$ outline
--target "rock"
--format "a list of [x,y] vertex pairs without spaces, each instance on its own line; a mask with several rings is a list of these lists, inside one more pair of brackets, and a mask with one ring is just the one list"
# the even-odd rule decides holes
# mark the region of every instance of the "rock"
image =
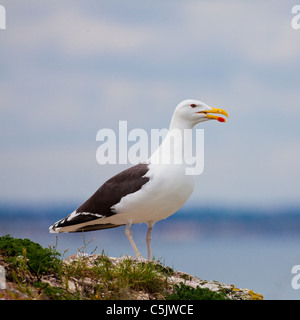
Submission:
[[[13,270],[5,261],[0,259],[1,264],[7,269],[9,276],[7,279],[7,290],[0,290],[0,300],[14,299],[18,300],[23,299],[78,299],[133,299],[142,300],[165,299],[165,297],[173,292],[173,286],[181,283],[194,288],[206,288],[212,291],[220,293],[225,293],[228,298],[232,300],[262,300],[263,296],[249,289],[241,289],[237,288],[232,284],[226,284],[215,281],[207,281],[180,271],[176,271],[156,261],[149,262],[144,259],[138,259],[128,256],[124,256],[120,258],[112,257],[108,257],[102,254],[97,254],[89,255],[85,253],[78,253],[62,261],[61,271],[56,274],[46,274],[38,278],[40,285],[36,287],[32,285],[37,281],[32,274],[22,274],[22,281],[16,283],[12,276]],[[119,269],[127,268],[126,276],[139,270],[145,271],[145,267],[149,263],[151,264],[152,275],[159,285],[157,290],[143,285],[142,273],[134,274],[133,281],[142,284],[135,285],[131,282],[126,284],[121,289],[118,284],[121,280],[119,274]],[[105,269],[109,273],[108,277],[101,278]],[[150,284],[154,283],[151,277]],[[49,287],[52,291],[49,295]]]
[[[203,280],[197,277],[188,274],[181,271],[173,271],[172,275],[168,277],[168,281],[172,286],[176,284],[180,284],[182,282],[186,285],[196,288],[198,286],[201,288],[208,288],[209,290],[221,293],[225,293],[228,298],[232,300],[263,300],[263,295],[256,293],[252,290],[244,288],[242,289],[237,288],[232,284],[226,284],[213,280],[214,281]],[[79,259],[85,259],[89,267],[92,267],[93,263],[102,256],[98,254],[91,255],[81,254],[77,254],[65,260],[66,263],[70,263]],[[134,257],[126,255],[120,258],[113,257],[109,257],[109,260],[115,265],[119,264],[119,263],[129,259],[134,263],[140,263],[142,262],[147,263],[148,261],[144,259],[138,259]],[[148,293],[140,292],[136,298],[144,300],[151,298]],[[167,268],[158,261],[153,262],[160,267]]]

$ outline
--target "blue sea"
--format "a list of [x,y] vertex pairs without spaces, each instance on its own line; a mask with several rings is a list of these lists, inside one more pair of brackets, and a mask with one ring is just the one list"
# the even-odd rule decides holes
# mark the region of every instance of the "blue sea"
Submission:
[[[215,280],[242,288],[248,288],[263,295],[265,299],[300,299],[300,289],[293,289],[291,283],[295,274],[291,272],[294,265],[300,265],[300,208],[283,208],[258,210],[246,208],[235,208],[185,207],[169,218],[159,222],[155,225],[152,235],[152,248],[154,256],[166,265],[198,277],[204,280]],[[119,257],[125,254],[133,255],[133,251],[124,233],[124,227],[84,233],[60,234],[50,234],[47,229],[51,224],[64,217],[75,209],[74,205],[64,204],[49,205],[40,204],[23,206],[10,204],[0,204],[0,236],[8,234],[18,238],[27,238],[39,243],[44,247],[55,246],[62,255],[67,257],[79,250],[89,253],[99,253],[103,252],[111,256]],[[145,238],[147,226],[142,224],[132,226],[133,236],[138,247],[142,254],[147,256]]]

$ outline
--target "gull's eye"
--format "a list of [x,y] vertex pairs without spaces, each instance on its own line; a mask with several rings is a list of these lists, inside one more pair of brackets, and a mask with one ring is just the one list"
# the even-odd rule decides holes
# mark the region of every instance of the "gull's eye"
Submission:
[[190,106],[193,108],[197,107],[196,106],[196,104],[191,104]]

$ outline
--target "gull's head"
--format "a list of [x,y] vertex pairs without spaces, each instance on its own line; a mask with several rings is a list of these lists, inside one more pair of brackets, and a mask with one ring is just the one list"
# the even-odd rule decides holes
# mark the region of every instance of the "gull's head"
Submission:
[[203,122],[209,120],[217,120],[220,122],[224,122],[227,120],[219,115],[229,116],[226,111],[218,108],[213,108],[202,102],[197,100],[189,99],[183,101],[177,105],[176,109],[175,109],[173,117],[174,117],[179,121],[188,122],[193,126],[200,122]]

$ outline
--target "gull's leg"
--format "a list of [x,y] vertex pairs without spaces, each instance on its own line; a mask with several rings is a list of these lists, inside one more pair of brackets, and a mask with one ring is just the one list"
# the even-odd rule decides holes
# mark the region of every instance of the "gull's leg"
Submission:
[[131,224],[127,224],[126,226],[125,233],[130,242],[133,249],[137,258],[142,258],[141,254],[139,252],[133,239],[131,229],[130,230]]
[[152,236],[151,238],[152,229],[154,225],[154,222],[150,222],[149,224],[148,222],[148,228],[146,236],[147,251],[148,253],[147,259],[150,261],[152,260],[152,255],[151,244]]

